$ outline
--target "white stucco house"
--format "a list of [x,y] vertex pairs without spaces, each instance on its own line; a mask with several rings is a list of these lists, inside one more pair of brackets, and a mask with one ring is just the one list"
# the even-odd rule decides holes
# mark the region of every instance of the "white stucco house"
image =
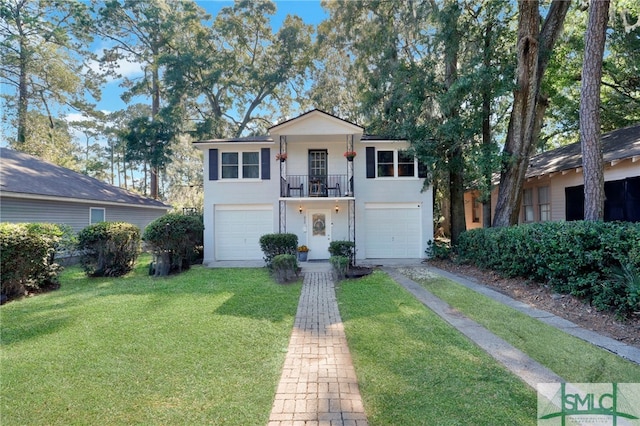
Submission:
[[[428,240],[433,240],[433,199],[431,186],[424,186],[424,172],[414,157],[406,154],[409,142],[366,136],[362,127],[319,110],[312,110],[297,117],[273,126],[265,136],[206,140],[193,143],[204,152],[204,264],[216,267],[216,262],[259,260],[263,258],[258,239],[264,234],[284,232],[297,234],[300,245],[309,246],[308,260],[329,259],[329,242],[336,240],[354,241],[356,245],[356,260],[399,258],[424,258]],[[348,152],[355,152],[355,158],[347,158]]]

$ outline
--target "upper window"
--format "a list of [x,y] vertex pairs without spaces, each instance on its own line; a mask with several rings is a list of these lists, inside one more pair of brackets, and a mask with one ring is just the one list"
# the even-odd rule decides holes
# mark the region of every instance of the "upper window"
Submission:
[[414,157],[406,152],[402,151],[388,150],[377,150],[377,177],[416,177],[416,161]]
[[259,152],[223,152],[221,155],[221,175],[222,179],[258,179],[260,176],[260,156]]
[[103,208],[92,208],[94,207],[90,208],[90,224],[93,224],[106,221],[105,220],[105,209]]

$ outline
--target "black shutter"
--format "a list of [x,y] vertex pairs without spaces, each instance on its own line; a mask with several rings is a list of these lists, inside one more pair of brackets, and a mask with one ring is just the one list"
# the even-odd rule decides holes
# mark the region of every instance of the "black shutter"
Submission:
[[627,179],[626,179],[625,214],[626,220],[630,222],[640,222],[640,177],[632,177]]
[[566,221],[583,220],[584,218],[584,184],[579,186],[569,187],[565,188],[566,216]]
[[618,180],[616,181],[604,182],[604,191],[605,195],[604,208],[604,221],[625,221],[625,180]]
[[367,147],[366,150],[366,178],[375,178],[375,148],[373,147]]
[[270,178],[270,148],[262,148],[261,151],[261,179],[264,180],[269,180]]
[[209,149],[209,180],[218,180],[218,149]]
[[421,178],[427,178],[428,176],[428,169],[426,164],[419,160],[418,163],[418,177]]

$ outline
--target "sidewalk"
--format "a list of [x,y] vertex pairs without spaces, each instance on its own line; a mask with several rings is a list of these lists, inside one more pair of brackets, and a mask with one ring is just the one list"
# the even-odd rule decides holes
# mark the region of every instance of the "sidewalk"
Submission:
[[368,424],[359,391],[358,383],[347,344],[346,338],[335,295],[334,284],[328,262],[310,264],[303,268],[304,278],[303,285],[291,339],[268,425],[273,426],[298,425],[303,426],[363,426]]

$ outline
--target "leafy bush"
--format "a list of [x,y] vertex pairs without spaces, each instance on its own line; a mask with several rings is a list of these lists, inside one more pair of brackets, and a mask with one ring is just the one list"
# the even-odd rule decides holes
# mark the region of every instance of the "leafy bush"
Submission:
[[427,243],[426,253],[428,257],[436,259],[440,259],[445,260],[450,258],[451,252],[451,248],[450,244],[444,241],[436,240],[429,240]]
[[20,224],[0,223],[0,294],[9,299],[22,296],[29,290],[36,290],[44,287],[58,285],[57,275],[62,269],[58,264],[54,262],[56,250],[64,232],[58,225],[42,223],[27,223]]
[[345,256],[331,256],[329,260],[330,264],[331,264],[337,280],[341,280],[345,278],[348,268],[350,264],[350,259]]
[[616,284],[610,279],[614,270],[622,265],[630,265],[634,268],[640,268],[640,223],[578,221],[574,222],[551,222],[528,224],[505,228],[475,229],[462,234],[456,248],[460,260],[470,262],[482,267],[496,270],[508,276],[521,276],[549,284],[555,291],[572,294],[586,299],[600,309],[610,308],[614,309],[625,304],[630,291],[628,286]]
[[298,265],[296,256],[291,254],[280,254],[273,257],[272,268],[275,280],[280,283],[284,283],[292,280],[297,277]]
[[268,268],[272,268],[272,263],[275,256],[283,254],[290,254],[295,256],[297,252],[298,240],[297,235],[288,233],[282,233],[278,234],[268,234],[262,235],[259,241],[261,249],[264,254],[264,259]]
[[353,265],[353,262],[355,254],[355,243],[350,241],[345,241],[339,240],[330,242],[329,249],[328,249],[331,256],[346,257],[349,265]]
[[153,271],[155,276],[165,276],[173,272],[180,272],[191,267],[201,255],[202,251],[204,226],[202,216],[175,214],[165,215],[153,221],[146,227],[142,238],[148,246],[154,255],[154,266]]
[[100,222],[84,228],[78,235],[78,247],[81,251],[80,262],[88,276],[121,276],[132,270],[140,250],[140,229],[134,225],[122,222]]

